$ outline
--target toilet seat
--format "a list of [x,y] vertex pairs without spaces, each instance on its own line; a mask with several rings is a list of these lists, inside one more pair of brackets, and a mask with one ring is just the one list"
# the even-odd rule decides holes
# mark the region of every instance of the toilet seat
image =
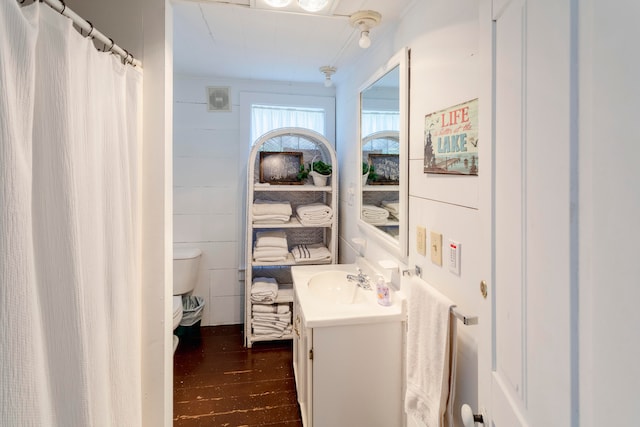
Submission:
[[181,319],[182,321],[183,313],[182,296],[178,295],[174,296],[173,297],[173,330],[174,330],[179,326]]

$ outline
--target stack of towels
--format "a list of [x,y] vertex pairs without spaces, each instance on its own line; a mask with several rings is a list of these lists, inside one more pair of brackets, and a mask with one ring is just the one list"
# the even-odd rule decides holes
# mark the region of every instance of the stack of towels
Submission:
[[273,338],[280,338],[284,335],[291,334],[292,330],[292,322],[291,324],[292,315],[289,304],[275,304],[271,305],[255,304],[252,307],[252,319],[253,333],[256,335]]
[[301,224],[307,226],[318,226],[326,224],[330,222],[333,216],[333,211],[331,207],[321,203],[313,203],[311,204],[303,205],[296,207],[296,215]]
[[291,252],[296,263],[301,264],[312,264],[331,263],[331,254],[327,247],[320,243],[317,244],[312,244],[308,245],[304,244],[297,245],[292,248]]
[[382,208],[383,208],[389,211],[390,217],[397,220],[398,219],[399,207],[399,202],[397,201],[387,201],[383,200],[381,203]]
[[292,208],[290,202],[283,202],[264,200],[257,199],[253,204],[252,212],[253,224],[279,224],[288,222],[292,214]]
[[362,205],[362,218],[364,221],[373,225],[385,225],[389,216],[389,210],[373,205]]
[[271,304],[274,303],[278,295],[278,284],[275,279],[266,277],[257,277],[253,279],[251,290],[251,301],[255,303]]
[[287,260],[288,250],[288,246],[286,233],[283,231],[262,231],[256,233],[256,238],[253,253],[254,260],[258,262],[283,262]]

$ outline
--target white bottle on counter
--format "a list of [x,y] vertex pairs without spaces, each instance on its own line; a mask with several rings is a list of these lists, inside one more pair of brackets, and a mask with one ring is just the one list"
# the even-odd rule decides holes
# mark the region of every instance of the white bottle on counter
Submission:
[[377,279],[376,287],[377,297],[377,301],[379,305],[386,306],[390,306],[391,304],[390,289],[383,276],[378,274]]

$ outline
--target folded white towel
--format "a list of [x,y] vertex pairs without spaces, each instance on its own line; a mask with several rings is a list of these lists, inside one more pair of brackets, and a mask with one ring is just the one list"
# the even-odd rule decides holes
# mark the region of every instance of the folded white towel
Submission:
[[259,257],[286,256],[289,252],[286,248],[278,247],[254,247],[253,255],[254,253],[254,258]]
[[254,201],[253,205],[252,210],[253,215],[264,215],[275,214],[291,216],[292,214],[292,210],[290,202],[286,201],[279,201],[261,200],[259,199]]
[[284,263],[288,261],[288,257],[286,256],[257,256],[259,257],[254,257],[254,261],[256,262],[263,263],[274,263],[272,264]]
[[285,223],[289,221],[291,217],[287,215],[272,214],[270,215],[253,215],[253,224],[280,224]]
[[290,312],[290,308],[289,304],[271,304],[267,305],[259,304],[253,304],[252,307],[252,313],[261,313],[284,314]]
[[251,290],[252,294],[254,292],[268,290],[277,290],[278,283],[276,279],[268,277],[255,277],[252,282],[252,286]]
[[287,249],[282,248],[263,247],[265,248],[254,248],[253,255],[254,261],[261,262],[282,262],[286,261],[289,253]]
[[397,201],[387,201],[383,200],[380,205],[385,209],[389,211],[391,215],[397,215],[399,212],[399,202]]
[[273,303],[277,297],[278,293],[278,284],[276,280],[272,278],[262,277],[255,277],[252,283],[251,290],[251,300],[254,302]]
[[256,239],[255,246],[258,248],[266,247],[277,248],[288,248],[286,232],[282,231],[261,231],[256,233]]
[[281,338],[285,335],[291,334],[292,330],[291,324],[290,326],[281,331],[272,328],[264,327],[259,326],[253,327],[253,331],[254,335],[267,338],[275,338],[273,339]]
[[327,247],[320,243],[317,244],[305,245],[296,245],[291,252],[294,258],[295,262],[301,264],[306,263],[331,262],[331,254]]
[[370,218],[387,218],[389,214],[389,211],[383,208],[375,206],[376,205],[363,205],[362,208],[363,215]]
[[452,302],[420,278],[414,277],[411,281],[411,290],[408,307],[407,358],[407,386],[405,398],[405,411],[428,426],[441,427],[453,427],[453,405],[455,381],[456,351],[456,323],[450,312]]
[[291,323],[292,313],[290,312],[281,314],[271,313],[265,313],[253,312],[253,319],[259,321],[273,321]]
[[332,215],[333,211],[328,205],[321,203],[311,203],[313,204],[301,205],[296,208],[296,212],[298,216],[305,216],[324,215],[322,216]]
[[385,225],[389,216],[389,211],[383,208],[378,207],[373,205],[363,205],[362,210],[362,218],[364,221],[373,225]]
[[271,321],[265,320],[258,320],[254,319],[253,321],[252,319],[252,324],[255,328],[255,326],[266,328],[271,328],[276,330],[283,331],[289,326],[290,326],[290,322]]
[[314,226],[325,225],[330,222],[333,217],[333,209],[322,203],[311,203],[313,204],[301,205],[296,208],[296,215],[301,224],[309,226]]
[[332,217],[312,218],[307,217],[303,218],[301,217],[297,217],[301,224],[307,226],[318,226],[329,225],[331,222]]

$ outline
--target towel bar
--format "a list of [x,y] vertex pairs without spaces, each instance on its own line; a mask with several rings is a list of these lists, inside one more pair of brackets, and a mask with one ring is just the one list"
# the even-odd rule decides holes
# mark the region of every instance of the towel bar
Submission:
[[477,325],[478,323],[478,317],[476,316],[471,317],[467,316],[464,315],[457,310],[457,306],[452,306],[450,309],[451,312],[457,319],[461,320],[464,325]]

